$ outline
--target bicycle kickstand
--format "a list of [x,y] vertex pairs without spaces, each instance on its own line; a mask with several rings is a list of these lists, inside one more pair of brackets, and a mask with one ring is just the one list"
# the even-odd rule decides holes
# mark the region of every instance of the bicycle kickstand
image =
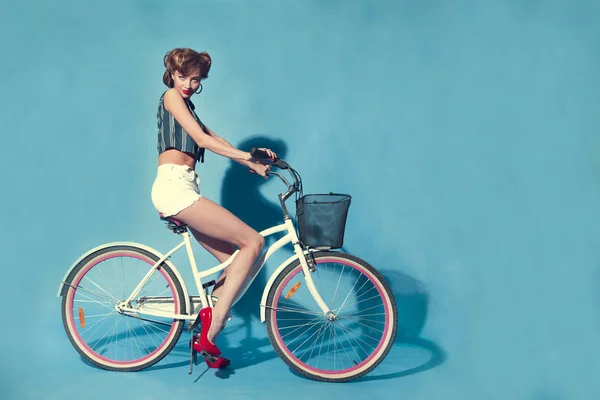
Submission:
[[189,375],[191,375],[193,371],[193,366],[198,363],[197,362],[197,350],[194,349],[194,339],[195,337],[194,330],[191,331],[190,346],[190,368],[188,374]]
[[191,375],[193,371],[193,366],[198,363],[197,362],[197,352],[194,348],[193,343],[194,345],[195,331],[197,326],[199,325],[200,321],[200,317],[199,313],[198,315],[194,322],[189,324],[189,330],[191,335],[190,338],[190,369],[187,375]]

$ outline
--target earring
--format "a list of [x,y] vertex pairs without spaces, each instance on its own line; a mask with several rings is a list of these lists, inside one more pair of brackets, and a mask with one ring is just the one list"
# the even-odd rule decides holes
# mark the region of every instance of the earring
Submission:
[[200,94],[202,92],[203,88],[202,84],[200,84],[199,89],[200,90],[195,92],[196,94]]

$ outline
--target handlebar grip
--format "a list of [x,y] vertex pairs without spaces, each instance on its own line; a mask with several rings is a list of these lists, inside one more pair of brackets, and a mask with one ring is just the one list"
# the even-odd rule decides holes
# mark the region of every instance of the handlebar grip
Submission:
[[271,161],[271,158],[266,151],[256,148],[252,148],[250,151],[251,156],[256,159],[263,161]]
[[250,151],[251,156],[256,159],[262,161],[270,163],[282,169],[286,169],[289,167],[287,163],[281,159],[277,157],[273,160],[266,151],[256,148],[252,148]]

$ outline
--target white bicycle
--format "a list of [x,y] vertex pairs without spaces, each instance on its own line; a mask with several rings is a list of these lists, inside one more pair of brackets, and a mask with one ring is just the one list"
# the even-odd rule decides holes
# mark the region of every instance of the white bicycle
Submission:
[[[265,322],[269,338],[278,355],[294,370],[310,379],[332,382],[344,382],[363,376],[375,368],[387,355],[395,339],[397,324],[397,308],[392,292],[383,277],[367,262],[349,254],[330,250],[341,248],[351,196],[340,194],[302,194],[302,182],[298,173],[283,160],[276,160],[273,165],[289,172],[293,179],[292,185],[279,173],[271,171],[270,175],[278,176],[287,186],[287,192],[278,194],[284,218],[283,223],[260,232],[264,237],[279,233],[284,234],[266,250],[258,261],[260,269],[275,252],[289,243],[293,244],[294,254],[276,268],[267,282],[259,305],[261,322]],[[75,261],[62,280],[57,294],[62,297],[62,320],[67,335],[73,346],[86,361],[102,369],[117,371],[138,371],[157,363],[170,352],[178,341],[186,323],[192,337],[199,326],[199,309],[215,304],[208,290],[216,281],[202,281],[230,265],[239,249],[224,263],[202,271],[198,271],[187,226],[174,219],[162,217],[168,228],[182,237],[182,242],[164,254],[148,246],[131,242],[112,242],[92,249]],[[183,246],[187,251],[198,295],[190,295],[185,283],[170,257]],[[284,203],[296,193],[296,213],[299,235]],[[254,148],[251,153],[255,158],[264,159],[264,154]],[[196,360],[190,360],[190,373]]]

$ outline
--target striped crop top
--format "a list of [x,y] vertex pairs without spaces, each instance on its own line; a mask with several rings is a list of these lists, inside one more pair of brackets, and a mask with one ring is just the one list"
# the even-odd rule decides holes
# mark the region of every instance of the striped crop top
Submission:
[[[195,159],[203,163],[205,149],[198,146],[192,138],[183,128],[174,117],[164,106],[164,97],[165,93],[160,97],[157,115],[158,137],[158,143],[157,148],[159,154],[170,148],[174,148],[192,155]],[[195,107],[189,99],[184,99],[189,110],[206,134],[205,127],[194,111]]]

